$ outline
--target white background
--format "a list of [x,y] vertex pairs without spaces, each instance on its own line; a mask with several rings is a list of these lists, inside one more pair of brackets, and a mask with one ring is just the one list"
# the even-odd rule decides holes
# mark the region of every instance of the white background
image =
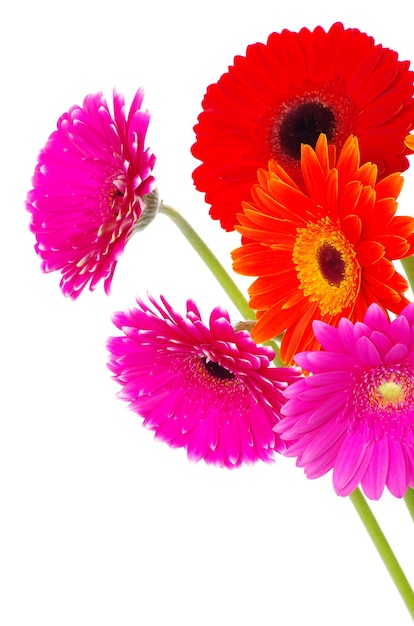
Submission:
[[[111,297],[105,297],[101,284],[95,293],[84,292],[76,303],[64,298],[58,288],[59,274],[42,275],[24,203],[39,150],[65,110],[100,89],[110,101],[113,87],[125,94],[128,106],[138,86],[146,88],[145,105],[153,112],[148,140],[157,157],[156,174],[161,195],[167,203],[177,206],[231,271],[229,251],[238,245],[237,235],[224,233],[210,218],[202,196],[193,188],[191,174],[196,164],[189,152],[204,90],[224,73],[236,54],[244,54],[247,44],[268,39],[269,32],[321,25],[327,28],[336,20],[368,32],[379,43],[397,50],[401,59],[414,59],[410,3],[284,1],[273,0],[185,2],[93,0],[10,2],[0,10],[1,82],[1,322],[0,545],[0,623],[6,626],[41,624],[45,626],[176,625],[183,626],[264,624],[333,626],[372,624],[407,625],[412,622],[349,500],[334,496],[330,476],[309,482],[291,459],[279,458],[274,466],[260,465],[231,472],[188,462],[184,450],[171,450],[142,427],[140,419],[115,397],[118,388],[106,367],[106,338],[115,331],[110,320],[111,312],[132,306],[136,295],[163,293],[182,312],[188,297],[194,298],[206,316],[219,303],[228,307],[233,318],[239,318],[225,295],[173,224],[164,215],[131,241],[115,273]],[[408,575],[414,580],[414,530],[404,503],[387,495],[372,506]],[[410,173],[400,199],[400,213],[413,213],[414,179]],[[249,281],[235,277],[243,291]]]

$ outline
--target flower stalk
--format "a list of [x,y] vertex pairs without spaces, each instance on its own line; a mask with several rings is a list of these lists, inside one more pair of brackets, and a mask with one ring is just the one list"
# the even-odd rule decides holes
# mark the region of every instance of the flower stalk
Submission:
[[169,217],[180,230],[190,244],[210,270],[238,310],[245,319],[254,319],[255,315],[248,305],[246,300],[242,293],[214,254],[183,216],[176,209],[161,202],[160,213]]
[[414,521],[414,491],[413,489],[409,487],[404,497],[404,499],[405,503],[413,521]]
[[401,263],[403,267],[409,284],[412,290],[414,291],[414,255],[401,259]]
[[359,488],[357,488],[349,497],[366,529],[402,598],[412,618],[414,618],[414,593],[402,569],[377,521]]

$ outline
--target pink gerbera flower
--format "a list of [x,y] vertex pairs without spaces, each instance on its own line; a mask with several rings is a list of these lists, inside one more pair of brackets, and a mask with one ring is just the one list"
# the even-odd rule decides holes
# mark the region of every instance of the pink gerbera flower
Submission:
[[46,272],[60,270],[62,274],[60,286],[65,295],[76,298],[88,283],[91,291],[102,278],[106,293],[109,291],[117,260],[134,229],[138,229],[140,220],[147,224],[145,196],[153,190],[155,183],[152,173],[156,157],[143,146],[150,117],[148,112],[141,110],[143,92],[141,88],[136,94],[126,118],[123,95],[113,93],[113,117],[101,93],[86,96],[82,107],[75,105],[59,119],[56,131],[51,134],[45,146],[41,151],[32,181],[33,189],[28,193],[26,207],[32,213],[31,230],[36,236],[36,251],[42,259],[42,269]]
[[292,385],[284,393],[289,399],[282,409],[283,419],[274,427],[288,446],[286,456],[297,457],[297,465],[304,468],[308,478],[317,478],[333,468],[333,482],[336,493],[342,496],[348,495],[360,484],[367,497],[378,500],[386,486],[395,497],[403,497],[409,487],[414,486],[414,304],[410,303],[392,323],[377,304],[371,304],[362,322],[352,323],[343,317],[337,329],[320,321],[314,321],[314,333],[324,349],[320,352],[305,352],[297,354],[294,360],[312,374]]
[[209,325],[204,324],[194,301],[188,300],[186,317],[174,311],[165,299],[161,297],[162,305],[151,298],[153,309],[138,299],[136,309],[114,315],[114,323],[125,335],[109,339],[108,345],[110,353],[109,367],[123,388],[119,395],[144,419],[144,425],[155,432],[156,436],[173,447],[185,447],[190,459],[196,461],[203,459],[208,463],[232,467],[261,460],[268,462],[273,460],[273,451],[285,448],[272,428],[280,418],[280,409],[284,399],[282,390],[299,376],[297,369],[271,367],[274,351],[269,347],[256,345],[246,330],[235,330],[232,326],[227,312],[218,306],[211,312]]

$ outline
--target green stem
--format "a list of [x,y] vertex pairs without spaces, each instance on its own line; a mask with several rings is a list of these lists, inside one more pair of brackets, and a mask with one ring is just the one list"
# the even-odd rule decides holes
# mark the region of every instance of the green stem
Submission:
[[176,209],[162,203],[160,208],[160,212],[167,216],[175,223],[192,246],[216,278],[238,310],[245,319],[254,319],[255,315],[248,305],[246,300],[243,295],[230,276],[209,248],[194,230],[190,224],[186,221]]
[[411,256],[401,259],[401,263],[404,269],[408,281],[412,290],[414,291],[414,256]]
[[[412,290],[414,291],[414,256],[410,256],[400,260],[405,271],[407,279],[409,283]],[[404,495],[404,500],[412,519],[414,520],[414,490],[409,487],[405,496]]]
[[349,496],[376,548],[393,581],[397,588],[412,618],[414,618],[414,593],[403,571],[368,504],[358,487],[353,493]]
[[404,500],[412,519],[413,519],[414,522],[414,491],[412,488],[408,488],[406,495],[404,496]]
[[280,348],[276,341],[274,340],[270,340],[264,343],[269,346],[274,350],[275,356],[273,360],[273,363],[278,367],[283,367],[285,366],[283,362],[281,361],[280,356]]

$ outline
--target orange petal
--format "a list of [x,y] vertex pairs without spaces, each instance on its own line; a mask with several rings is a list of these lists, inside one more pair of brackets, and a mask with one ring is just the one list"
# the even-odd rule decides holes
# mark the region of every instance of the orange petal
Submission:
[[315,317],[317,309],[317,303],[308,303],[306,308],[303,312],[300,318],[295,325],[291,325],[283,337],[280,348],[280,358],[285,365],[291,364],[295,355],[302,350],[302,348],[313,338],[312,322]]
[[358,263],[363,267],[369,266],[373,264],[383,257],[385,252],[385,247],[376,241],[362,241],[358,247],[357,252]]
[[360,218],[356,215],[348,215],[341,222],[342,230],[347,240],[356,248],[360,240],[362,228],[362,223]]
[[414,135],[410,134],[405,139],[405,144],[409,150],[410,150],[414,151]]

